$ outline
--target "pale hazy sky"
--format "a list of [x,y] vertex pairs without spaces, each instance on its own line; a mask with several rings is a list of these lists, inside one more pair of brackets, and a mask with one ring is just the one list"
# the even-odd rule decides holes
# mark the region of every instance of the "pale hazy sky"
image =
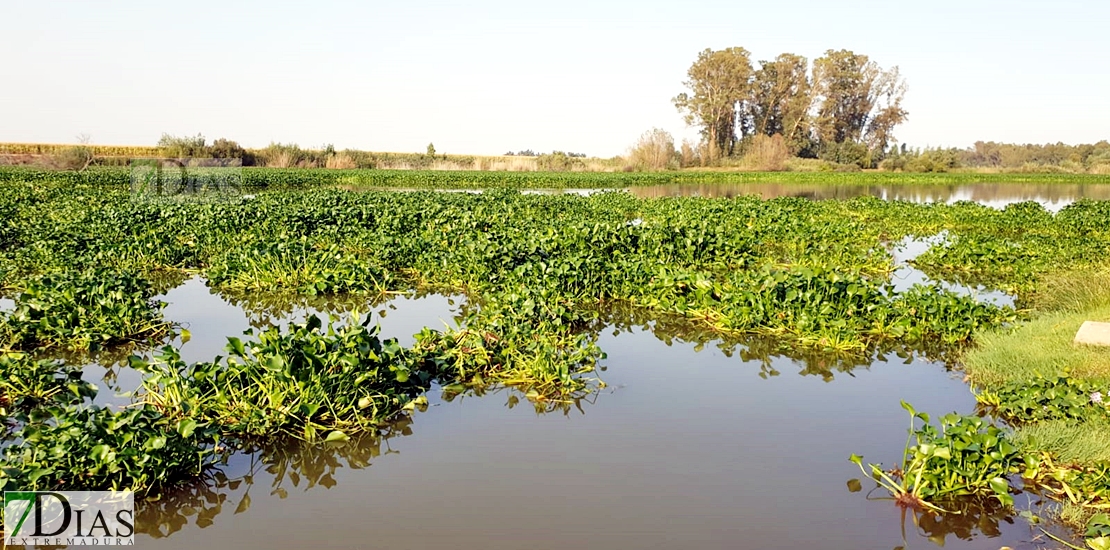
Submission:
[[813,59],[832,47],[867,54],[884,67],[899,65],[910,86],[905,105],[911,116],[896,136],[911,145],[967,146],[979,139],[1013,142],[1092,142],[1110,138],[1110,2],[1065,0],[799,1],[582,1],[357,2],[193,1],[187,2],[0,0],[0,142],[72,142],[82,132],[99,144],[154,144],[163,132],[234,139],[251,148],[277,141],[382,151],[422,151],[430,141],[444,153],[500,154],[512,149],[567,150],[605,157],[622,153],[644,130],[660,126],[680,137],[693,136],[669,100],[681,90],[686,70],[702,48],[746,47],[757,61],[790,51]]

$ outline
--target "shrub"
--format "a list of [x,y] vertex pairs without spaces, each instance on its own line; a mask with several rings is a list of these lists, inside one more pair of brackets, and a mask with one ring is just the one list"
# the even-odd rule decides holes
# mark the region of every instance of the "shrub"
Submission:
[[839,164],[852,164],[862,168],[871,168],[873,164],[872,153],[865,144],[856,142],[846,141],[847,142],[828,144],[822,147],[819,158]]
[[204,157],[208,156],[208,150],[206,144],[206,140],[203,135],[179,137],[164,133],[157,143],[158,147],[163,148],[167,156],[180,158],[187,157]]
[[629,151],[626,164],[637,170],[652,170],[657,171],[676,167],[676,154],[673,137],[667,131],[657,128],[653,128],[642,135]]
[[782,171],[786,169],[786,162],[790,157],[789,148],[781,135],[776,134],[772,136],[757,135],[751,141],[743,158],[745,166],[750,169],[764,171]]
[[95,158],[90,148],[84,145],[79,145],[67,147],[53,157],[53,163],[56,168],[66,170],[81,171],[85,169],[92,163]]
[[357,161],[350,155],[346,153],[339,153],[328,157],[325,163],[325,167],[331,169],[352,169],[359,168]]

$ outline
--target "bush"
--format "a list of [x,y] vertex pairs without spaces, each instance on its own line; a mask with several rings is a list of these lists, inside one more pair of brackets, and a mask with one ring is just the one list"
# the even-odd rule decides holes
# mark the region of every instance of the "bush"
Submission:
[[628,152],[627,165],[636,170],[653,171],[663,170],[676,167],[677,161],[673,137],[667,132],[658,128],[653,128],[643,134]]
[[830,143],[823,145],[818,157],[822,160],[838,164],[854,164],[861,168],[868,168],[872,167],[872,157],[871,152],[865,144],[849,141],[838,143]]
[[786,162],[790,157],[788,146],[781,135],[775,134],[774,136],[756,135],[748,146],[743,158],[746,167],[753,170],[766,171],[782,171],[786,169]]
[[223,159],[243,159],[243,164],[248,164],[246,160],[247,152],[237,142],[221,138],[215,141],[207,148],[207,152],[212,158]]
[[905,168],[906,171],[915,172],[930,172],[943,173],[959,166],[959,159],[955,150],[947,149],[928,149],[907,161]]
[[200,134],[192,136],[179,137],[164,133],[157,143],[158,147],[163,148],[167,156],[179,158],[188,157],[208,157],[208,150],[204,136]]
[[89,147],[82,145],[78,145],[65,148],[53,157],[53,163],[57,169],[80,171],[88,167],[94,161],[94,155]]
[[583,165],[582,161],[575,157],[570,156],[565,152],[559,151],[555,151],[550,154],[544,154],[539,156],[537,160],[537,165],[540,171],[553,171],[558,172],[571,171]]

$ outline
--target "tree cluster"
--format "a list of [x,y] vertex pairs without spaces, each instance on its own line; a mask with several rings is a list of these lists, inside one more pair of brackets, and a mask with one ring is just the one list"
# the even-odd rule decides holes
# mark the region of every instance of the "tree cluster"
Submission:
[[1008,171],[1085,173],[1110,174],[1110,142],[1104,140],[1094,144],[1067,145],[1062,143],[1048,144],[1012,144],[978,141],[970,148],[936,148],[914,149],[904,146],[890,148],[879,167],[885,170],[915,172],[944,172],[953,169],[965,168]]
[[178,158],[205,158],[228,159],[241,159],[244,165],[252,165],[253,161],[252,155],[236,142],[228,139],[220,138],[209,144],[204,136],[200,134],[193,136],[175,136],[164,133],[156,145],[163,149],[167,156]]
[[909,115],[901,106],[907,87],[897,67],[885,70],[866,56],[847,50],[829,50],[811,63],[805,57],[787,53],[754,66],[749,51],[736,47],[720,50],[705,49],[687,71],[686,91],[673,98],[674,105],[685,115],[687,123],[700,127],[709,161],[740,154],[744,146],[753,143],[755,136],[780,136],[791,154],[803,157],[818,157],[835,162],[859,164],[866,167],[874,166],[895,141],[893,131]]
[[[543,154],[534,151],[530,149],[527,149],[516,152],[510,151],[506,152],[503,156],[513,156],[536,157],[543,156]],[[587,158],[587,155],[583,153],[557,151],[553,151],[551,155],[562,155],[571,158]]]

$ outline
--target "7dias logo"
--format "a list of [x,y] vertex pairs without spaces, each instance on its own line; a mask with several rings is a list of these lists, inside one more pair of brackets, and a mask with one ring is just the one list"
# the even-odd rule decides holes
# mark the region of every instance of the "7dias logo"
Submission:
[[114,492],[4,492],[4,546],[134,546],[134,494],[129,491]]

